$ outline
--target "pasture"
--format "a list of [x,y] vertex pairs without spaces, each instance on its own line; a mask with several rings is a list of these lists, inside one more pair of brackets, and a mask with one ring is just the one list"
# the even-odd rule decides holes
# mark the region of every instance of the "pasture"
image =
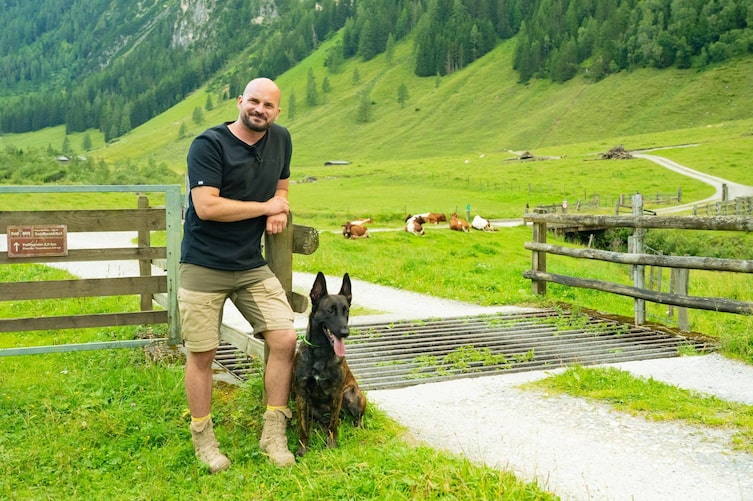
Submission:
[[[731,69],[696,74],[674,70],[622,73],[596,85],[577,80],[562,86],[538,81],[521,90],[511,72],[500,76],[499,67],[509,67],[513,44],[505,44],[467,70],[439,80],[412,78],[405,61],[411,58],[409,43],[398,47],[394,63],[387,69],[381,56],[366,64],[351,62],[330,82],[338,97],[317,107],[299,107],[299,117],[281,120],[293,133],[295,149],[290,198],[295,222],[320,230],[320,248],[310,256],[294,255],[294,270],[340,275],[347,270],[354,278],[428,294],[482,304],[565,304],[630,317],[633,302],[623,297],[553,285],[545,298],[533,296],[522,272],[530,267],[530,255],[522,245],[532,237],[530,227],[508,227],[493,233],[460,233],[426,224],[426,236],[417,237],[402,230],[405,215],[429,211],[479,214],[490,219],[521,218],[527,205],[552,204],[600,201],[588,211],[610,214],[620,194],[683,193],[683,202],[708,198],[714,191],[708,186],[642,160],[597,160],[598,155],[620,144],[629,149],[663,148],[657,153],[692,168],[752,186],[753,120],[749,118],[749,60]],[[367,416],[365,430],[343,429],[340,449],[312,451],[292,472],[272,468],[258,451],[260,387],[258,379],[240,387],[219,383],[215,389],[217,429],[236,465],[224,475],[208,476],[195,462],[189,440],[181,360],[168,355],[154,362],[137,349],[105,352],[0,358],[0,418],[5,424],[0,440],[0,497],[11,499],[238,499],[308,499],[335,496],[344,499],[556,499],[537,485],[518,481],[511,474],[485,468],[406,440],[399,426],[376,410]],[[182,174],[190,137],[212,124],[235,117],[234,103],[226,102],[206,114],[205,124],[190,123],[191,111],[205,102],[206,94],[200,92],[117,142],[106,144],[95,133],[91,155],[115,164],[125,160],[163,163]],[[691,311],[692,330],[719,338],[724,354],[753,363],[753,323],[750,317]],[[0,210],[136,205],[135,197],[90,199],[9,196],[0,198]],[[750,276],[691,273],[690,293],[753,300]],[[684,234],[673,241],[674,249],[723,252],[740,259],[752,248],[750,234],[724,238]],[[548,261],[552,271],[629,283],[628,269],[623,266],[576,262],[563,257]],[[54,332],[3,337],[4,345],[26,344],[30,337],[40,343],[146,334],[105,332],[92,333]],[[284,91],[305,95],[306,71],[314,66],[319,73],[329,40],[319,52],[279,79]],[[61,127],[23,136],[0,138],[0,146],[60,146],[66,133]],[[352,117],[358,93],[370,88],[378,111],[373,123],[355,125]],[[345,240],[340,232],[343,222],[370,216],[371,239]],[[49,311],[50,304],[3,305],[2,315]],[[394,100],[394,89],[406,80],[414,101],[403,111]],[[2,270],[2,280],[20,280],[39,269]],[[665,307],[650,310],[649,321],[671,324]],[[519,161],[515,156],[524,149],[549,160]],[[350,166],[324,166],[323,161],[336,158],[351,160]],[[358,63],[364,84],[351,85],[351,74]],[[57,304],[55,311],[76,310],[80,304]],[[189,124],[188,138],[177,138],[183,122]],[[75,149],[83,134],[70,137]]]

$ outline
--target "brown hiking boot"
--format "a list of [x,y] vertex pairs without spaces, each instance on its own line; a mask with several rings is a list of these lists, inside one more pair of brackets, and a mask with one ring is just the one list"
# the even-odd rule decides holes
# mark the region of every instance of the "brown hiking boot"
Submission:
[[210,419],[196,426],[192,422],[190,426],[196,456],[199,460],[207,465],[212,474],[225,470],[231,465],[230,460],[220,452],[218,443],[213,433],[212,420]]
[[288,409],[284,410],[267,410],[264,415],[264,425],[259,444],[261,449],[270,459],[274,464],[281,467],[295,464],[295,458],[288,448],[286,433],[287,422],[292,416],[292,412]]

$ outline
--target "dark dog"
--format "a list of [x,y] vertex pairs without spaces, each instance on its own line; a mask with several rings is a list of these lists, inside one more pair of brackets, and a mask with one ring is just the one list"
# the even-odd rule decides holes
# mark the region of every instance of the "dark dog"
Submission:
[[310,426],[313,419],[317,421],[327,433],[326,447],[336,447],[341,410],[347,411],[354,419],[354,425],[360,427],[367,403],[365,396],[359,387],[345,360],[345,346],[343,340],[349,336],[349,310],[352,298],[350,278],[345,273],[339,295],[328,294],[324,275],[319,271],[310,293],[311,310],[305,339],[299,343],[294,362],[294,375],[293,388],[295,395],[295,404],[298,416],[299,444],[296,454],[303,457],[308,448]]

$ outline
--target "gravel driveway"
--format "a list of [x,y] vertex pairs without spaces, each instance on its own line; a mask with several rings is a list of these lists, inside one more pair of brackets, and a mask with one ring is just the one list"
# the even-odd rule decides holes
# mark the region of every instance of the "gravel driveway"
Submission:
[[[699,501],[720,500],[753,500],[753,455],[733,451],[730,444],[732,431],[686,425],[676,422],[656,422],[614,411],[607,405],[568,396],[548,396],[518,387],[522,383],[546,377],[548,372],[539,371],[426,384],[393,390],[370,391],[367,398],[405,426],[413,437],[433,447],[461,454],[474,461],[514,472],[520,479],[533,480],[565,500]],[[753,404],[753,367],[712,355],[624,363],[614,365],[635,374],[730,400]]]

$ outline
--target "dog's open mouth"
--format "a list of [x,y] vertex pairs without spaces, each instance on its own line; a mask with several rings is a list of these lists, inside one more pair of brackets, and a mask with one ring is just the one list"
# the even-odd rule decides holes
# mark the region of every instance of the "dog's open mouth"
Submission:
[[324,331],[333,347],[335,354],[339,357],[345,356],[346,350],[344,343],[342,339],[334,335],[328,327],[324,326]]

